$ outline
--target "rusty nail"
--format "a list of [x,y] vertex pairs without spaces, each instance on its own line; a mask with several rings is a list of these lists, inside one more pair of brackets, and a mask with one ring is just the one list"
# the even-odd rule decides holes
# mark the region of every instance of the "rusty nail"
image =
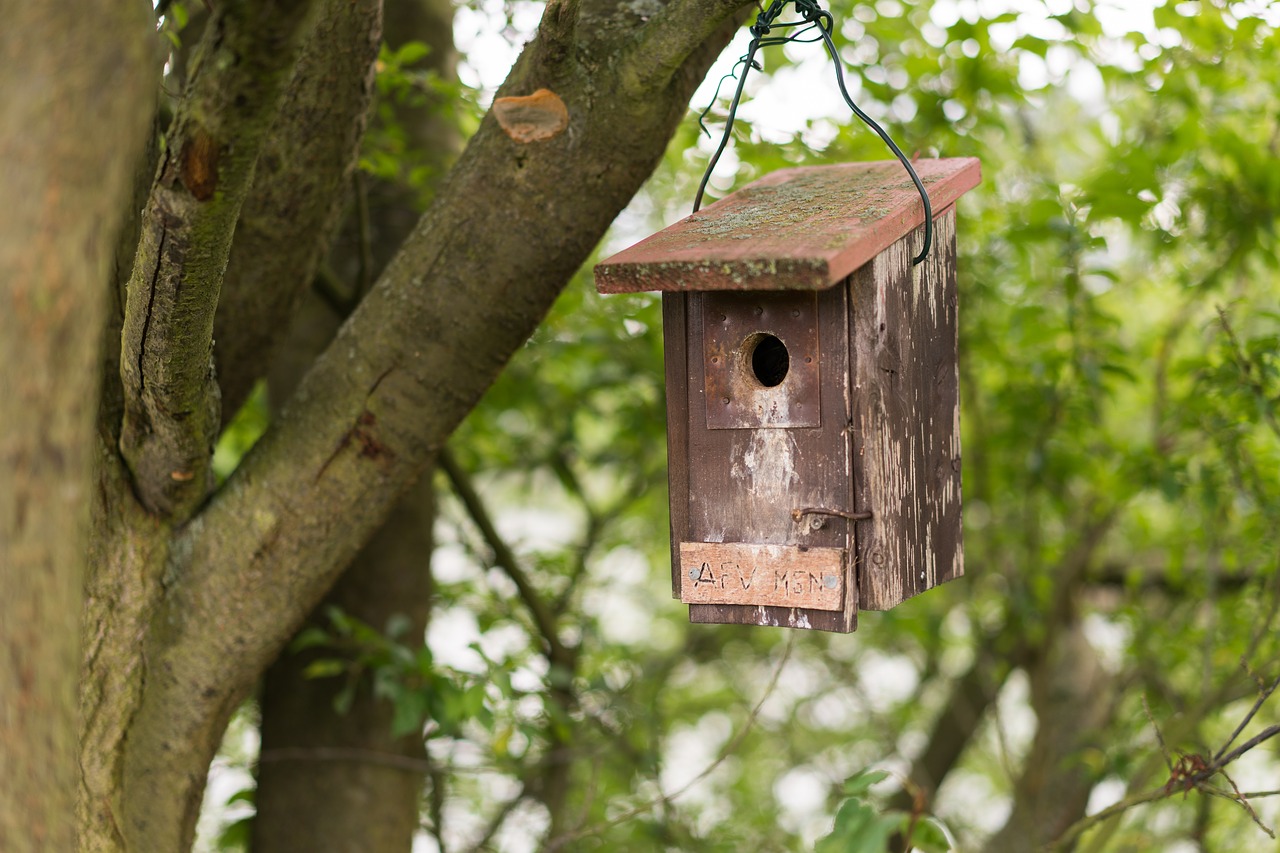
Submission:
[[873,552],[871,556],[872,562],[878,565],[884,563],[885,559],[883,552],[877,550]]
[[828,589],[835,589],[838,582],[837,576],[828,574],[823,576],[823,584]]
[[754,310],[754,312],[757,316],[762,315],[763,311],[762,307],[757,306]]
[[718,363],[719,361],[718,357],[712,357],[711,362],[714,364]]
[[805,359],[805,363],[808,364],[812,363],[813,360],[812,357],[806,357]]
[[801,312],[797,309],[793,309],[792,313],[791,311],[793,317],[799,317]]
[[724,322],[728,319],[726,315],[722,313],[723,314],[719,314],[719,320],[720,322]]
[[722,397],[722,403],[727,406],[730,402],[730,398],[726,396],[727,397]]

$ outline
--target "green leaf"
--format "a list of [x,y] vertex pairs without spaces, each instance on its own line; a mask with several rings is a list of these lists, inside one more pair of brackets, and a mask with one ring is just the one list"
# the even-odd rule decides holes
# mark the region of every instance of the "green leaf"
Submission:
[[332,677],[344,674],[349,669],[349,663],[341,659],[333,658],[322,658],[311,662],[303,669],[303,677],[309,679],[316,679]]
[[843,793],[849,797],[855,797],[864,794],[871,787],[889,777],[889,772],[880,770],[865,770],[846,780],[842,787]]

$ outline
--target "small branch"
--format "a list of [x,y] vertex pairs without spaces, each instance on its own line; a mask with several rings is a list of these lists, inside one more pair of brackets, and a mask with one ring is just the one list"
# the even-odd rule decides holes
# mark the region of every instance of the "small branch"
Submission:
[[527,798],[528,792],[523,788],[516,796],[503,803],[490,821],[483,835],[470,849],[475,853],[480,853],[488,848],[489,844],[515,808]]
[[268,3],[221,2],[205,32],[187,93],[166,136],[166,151],[144,212],[139,245],[127,293],[120,368],[124,397],[121,449],[140,501],[156,516],[187,519],[209,491],[212,444],[220,423],[220,396],[211,365],[214,317],[235,228],[254,173],[258,154],[310,21],[309,0]]
[[1280,687],[1280,677],[1270,685],[1260,690],[1259,695],[1254,704],[1215,756],[1215,762],[1222,760],[1225,752],[1242,732],[1268,698]]
[[469,477],[447,449],[441,449],[438,460],[439,467],[445,472],[456,494],[492,552],[494,563],[506,573],[516,586],[519,596],[528,609],[536,627],[545,644],[549,659],[555,665],[570,659],[569,651],[559,639],[554,617],[520,565],[513,551],[497,531],[485,506]]
[[[1240,804],[1260,828],[1274,839],[1274,832],[1260,821],[1248,803],[1251,795],[1241,794],[1226,772],[1226,767],[1257,746],[1280,734],[1280,725],[1272,725],[1230,752],[1225,751],[1280,684],[1278,680],[1262,690],[1258,699],[1212,761],[1207,761],[1200,755],[1180,753],[1179,761],[1174,762],[1168,754],[1163,736],[1148,712],[1170,772],[1170,779],[1161,787],[1142,794],[1130,796],[1095,814],[1085,817],[1071,825],[1061,836],[1043,848],[1046,853],[1073,849],[1077,839],[1090,829],[1136,806],[1195,790],[1211,795],[1230,799]],[[1235,793],[1229,794],[1208,784],[1210,779],[1219,774],[1226,778]],[[1266,797],[1278,792],[1262,792]]]
[[364,749],[333,747],[285,747],[263,751],[259,757],[259,762],[300,761],[341,761],[371,764],[396,768],[417,774],[428,773],[431,769],[430,761],[403,755]]
[[357,299],[347,293],[344,284],[329,264],[323,263],[318,266],[315,277],[312,282],[312,290],[338,318],[344,319],[350,315],[357,303]]
[[1231,324],[1226,311],[1221,305],[1216,307],[1221,326],[1228,340],[1233,358],[1244,382],[1254,396],[1268,426],[1276,436],[1280,438],[1280,420],[1253,363]]
[[773,693],[794,648],[796,635],[793,631],[788,637],[787,644],[768,684],[743,724],[712,761],[696,776],[674,792],[653,798],[607,821],[567,833],[549,840],[544,849],[551,853],[574,841],[598,835],[608,829],[626,822],[657,807],[669,804],[697,786],[721,765],[739,746],[755,725],[763,705]]

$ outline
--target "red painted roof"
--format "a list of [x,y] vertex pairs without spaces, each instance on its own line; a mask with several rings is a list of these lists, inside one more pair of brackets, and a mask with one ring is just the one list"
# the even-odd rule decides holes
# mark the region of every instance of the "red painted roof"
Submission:
[[[595,266],[595,281],[600,292],[747,290],[822,290],[841,280],[924,222],[923,206],[913,182],[897,160],[877,162],[791,168],[774,172]],[[921,159],[912,162],[928,192],[935,218],[980,182],[980,164],[976,158]]]

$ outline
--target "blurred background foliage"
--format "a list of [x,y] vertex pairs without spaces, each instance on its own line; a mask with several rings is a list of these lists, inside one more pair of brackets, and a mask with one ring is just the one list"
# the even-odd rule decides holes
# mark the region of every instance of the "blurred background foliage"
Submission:
[[[863,613],[855,636],[687,624],[685,609],[670,598],[660,304],[654,295],[597,296],[588,264],[454,440],[437,481],[442,496],[435,555],[421,555],[437,582],[427,653],[397,647],[396,626],[363,626],[334,613],[333,630],[306,642],[349,652],[315,664],[317,678],[372,671],[371,688],[397,705],[399,726],[424,726],[430,756],[421,850],[787,850],[824,849],[885,849],[889,813],[934,816],[947,833],[912,836],[921,849],[1034,849],[1001,840],[1040,796],[1081,803],[1071,820],[1169,780],[1156,726],[1170,749],[1211,756],[1280,671],[1276,623],[1280,513],[1280,272],[1276,224],[1280,203],[1280,5],[1216,0],[1114,5],[1077,0],[889,0],[831,6],[855,98],[911,155],[980,157],[984,182],[958,205],[966,577],[884,614]],[[888,158],[879,140],[845,113],[820,44],[768,49],[711,188],[713,198],[779,167]],[[1198,793],[1141,806],[1091,828],[1078,848],[1093,851],[1274,849],[1241,805]],[[696,118],[746,42],[739,38],[709,77],[656,174],[605,240],[603,256],[685,215],[711,147]],[[422,89],[451,98],[465,134],[491,96],[474,70],[469,87],[413,78],[414,47],[384,53],[378,90],[385,103]],[[362,165],[371,176],[430,186],[390,109],[378,110]],[[1231,767],[1240,792],[1280,789],[1280,759],[1269,741]],[[537,20],[538,5],[511,2],[459,8],[515,32]],[[252,765],[253,707],[246,707],[215,773]],[[260,403],[224,441],[219,470],[230,468],[265,420]],[[218,826],[238,816],[212,797],[202,845],[217,846]],[[1261,797],[1251,803],[1261,823],[1280,821],[1280,799]],[[1278,699],[1264,705],[1244,737],[1277,718]],[[875,805],[856,836],[854,794]],[[723,98],[706,118],[716,134]],[[1054,726],[1072,745],[1055,753]]]

